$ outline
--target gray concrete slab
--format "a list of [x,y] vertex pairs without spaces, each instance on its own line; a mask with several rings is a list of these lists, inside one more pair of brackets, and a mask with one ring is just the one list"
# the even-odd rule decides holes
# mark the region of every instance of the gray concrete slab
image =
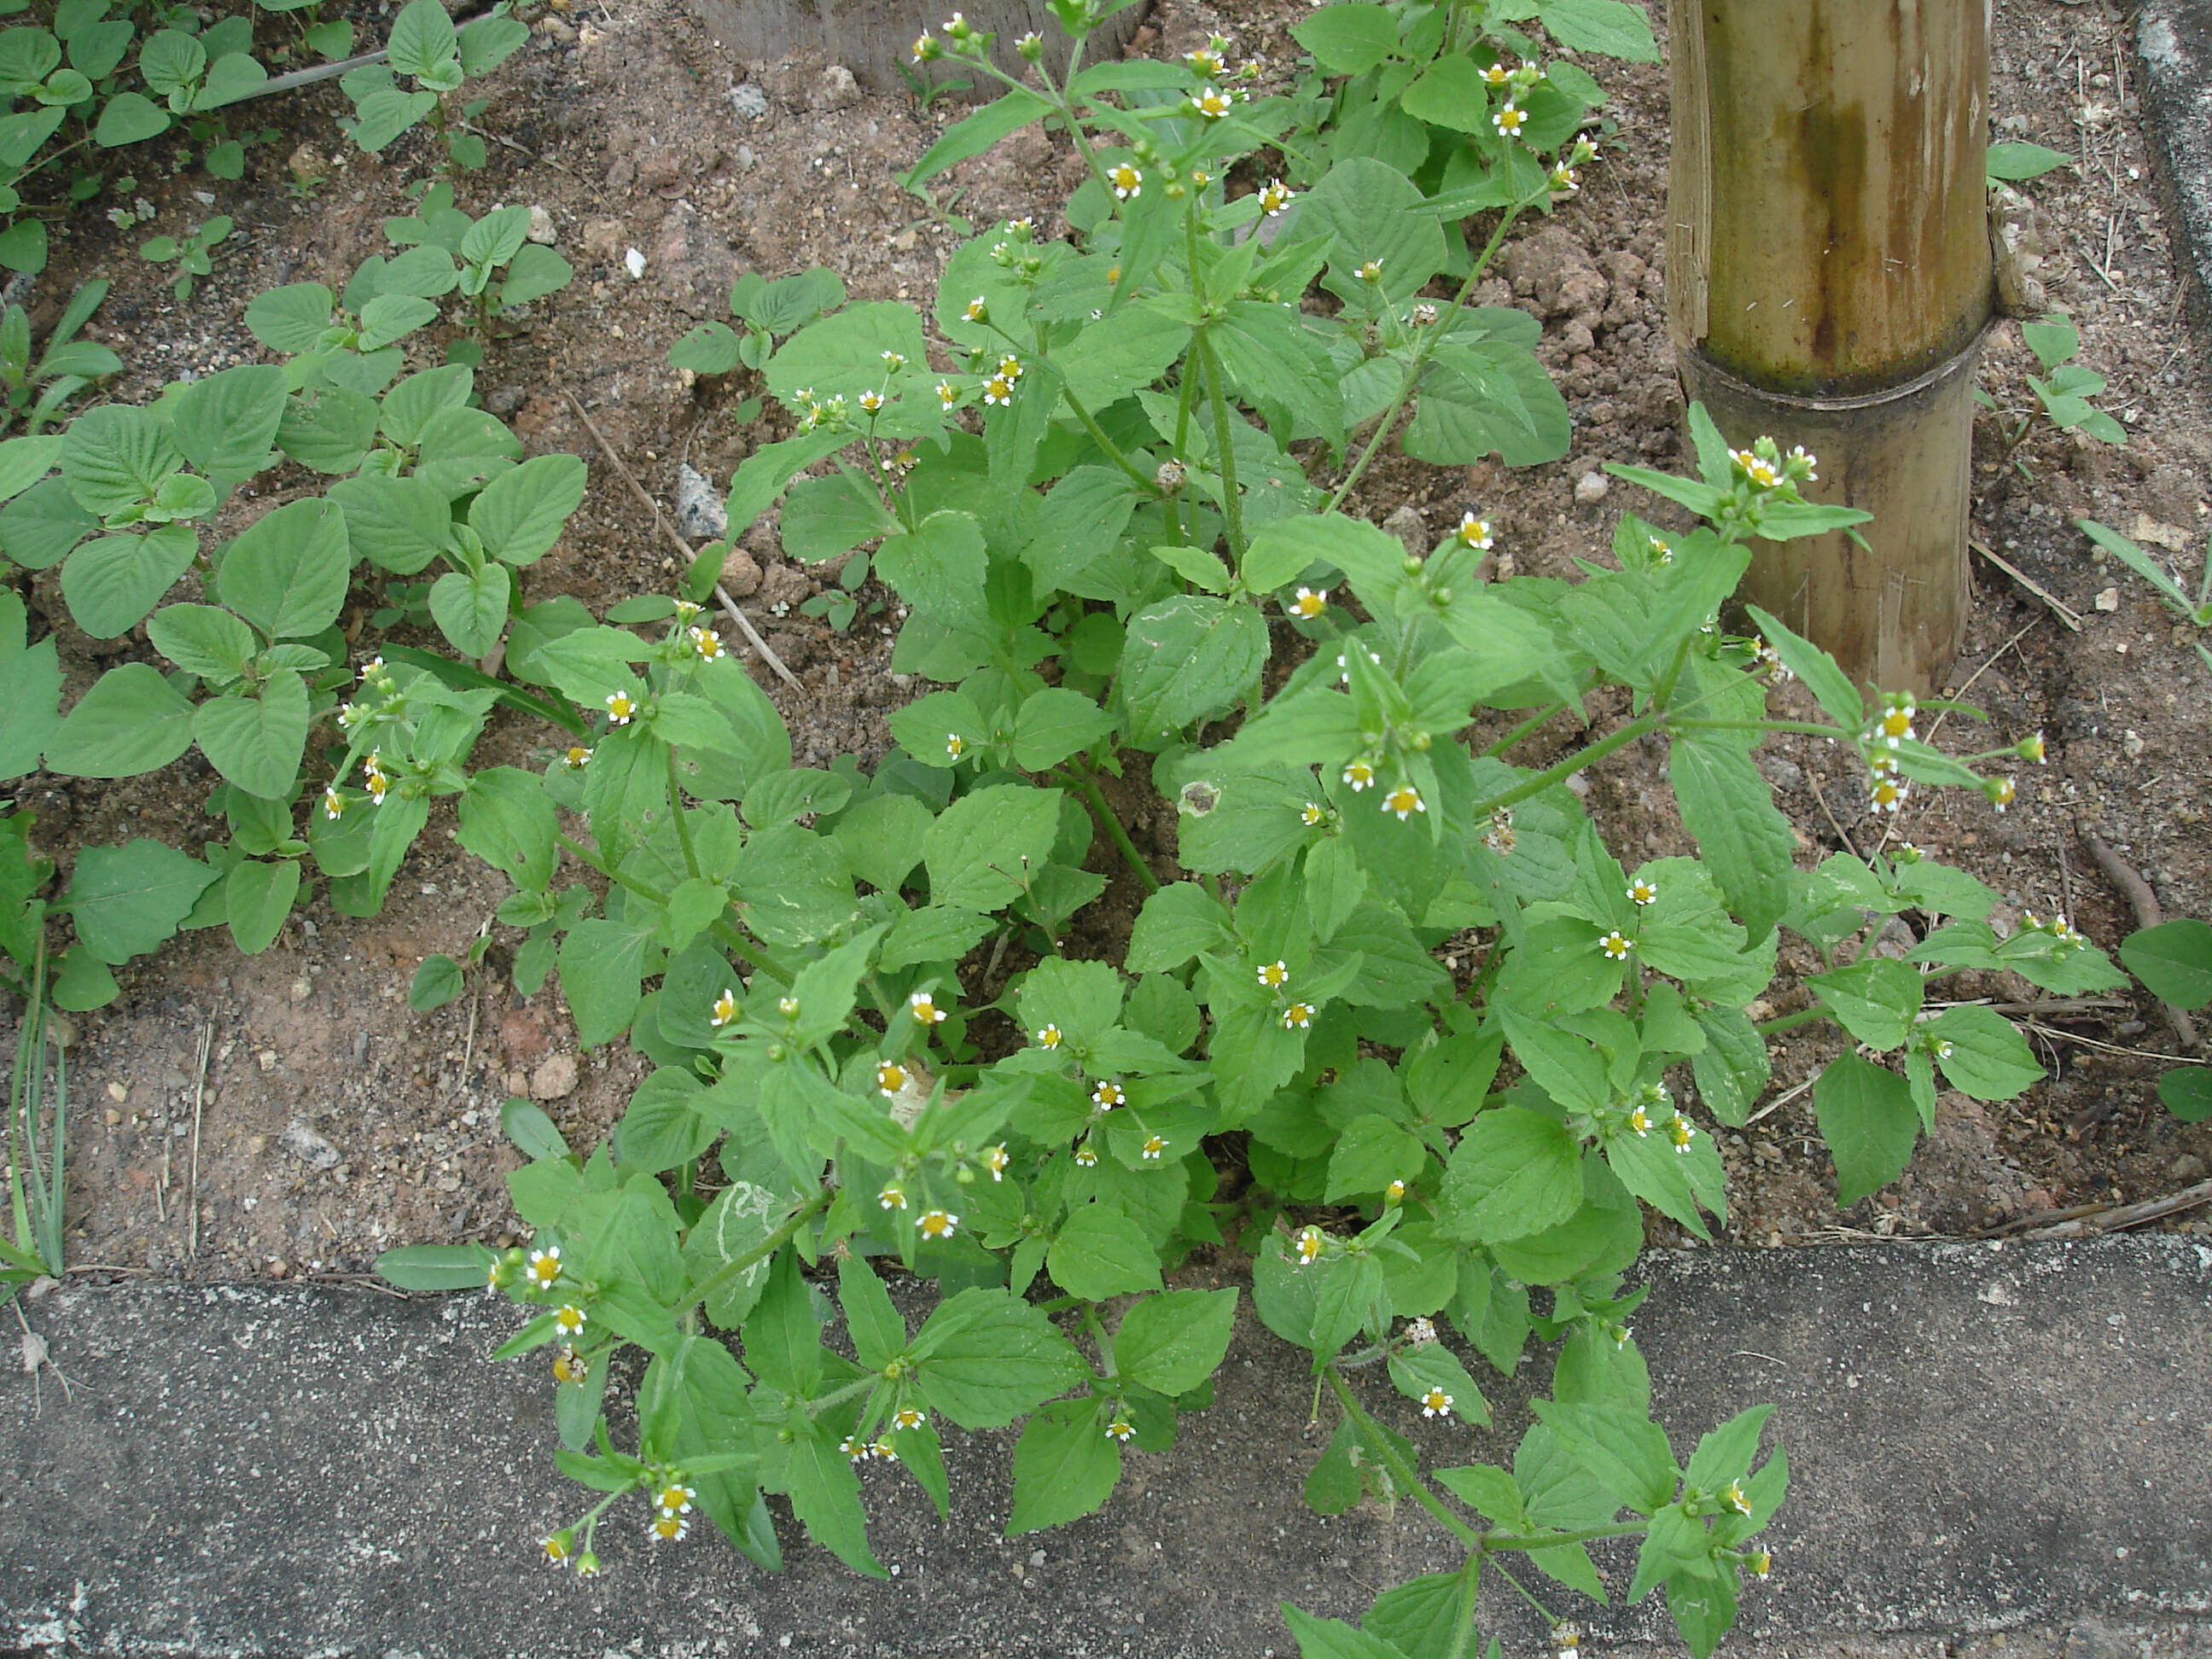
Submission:
[[[776,1654],[889,1659],[1259,1656],[1294,1650],[1274,1611],[1279,1598],[1348,1617],[1379,1587],[1451,1559],[1418,1510],[1316,1518],[1297,1496],[1323,1438],[1306,1428],[1310,1388],[1296,1358],[1246,1316],[1211,1412],[1192,1417],[1172,1453],[1132,1456],[1123,1487],[1104,1512],[1054,1533],[1003,1541],[1011,1435],[951,1436],[955,1517],[944,1526],[894,1470],[868,1473],[875,1545],[896,1580],[864,1581],[806,1543],[780,1514],[790,1571],[766,1576],[709,1535],[653,1547],[640,1510],[601,1534],[606,1573],[586,1583],[538,1564],[534,1540],[575,1502],[550,1465],[550,1382],[538,1365],[484,1363],[517,1316],[475,1297],[404,1301],[361,1289],[137,1284],[58,1290],[27,1310],[73,1387],[12,1373],[0,1385],[0,1639],[128,1655],[533,1656]],[[2205,1651],[2212,1580],[2212,1247],[2167,1236],[2079,1243],[1650,1254],[1638,1271],[1654,1288],[1636,1328],[1677,1445],[1750,1403],[1769,1400],[1794,1469],[1793,1497],[1770,1534],[1778,1564],[1730,1644],[1736,1653],[2155,1655]],[[1374,1401],[1436,1462],[1500,1454],[1545,1366],[1496,1388],[1499,1431],[1424,1424],[1400,1401]],[[1663,1613],[1583,1607],[1594,1649],[1668,1641]],[[1517,1655],[1540,1650],[1542,1626],[1502,1590],[1483,1614]]]
[[2142,69],[2144,125],[2159,161],[2176,237],[2175,254],[2188,293],[2189,314],[2201,340],[2212,347],[2212,0],[2145,0],[2136,15],[2136,42]]

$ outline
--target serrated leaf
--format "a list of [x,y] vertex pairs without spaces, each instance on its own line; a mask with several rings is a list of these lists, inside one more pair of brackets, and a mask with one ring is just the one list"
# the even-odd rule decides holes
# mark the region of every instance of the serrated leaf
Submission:
[[1097,1401],[1087,1396],[1051,1404],[1033,1416],[1024,1430],[1013,1459],[1014,1498],[1006,1530],[1010,1538],[1072,1521],[1100,1508],[1111,1495],[1121,1473],[1121,1454],[1118,1443],[1105,1433]]
[[1919,1132],[1919,1118],[1905,1079],[1851,1053],[1829,1062],[1813,1090],[1814,1111],[1821,1135],[1837,1164],[1839,1203],[1848,1206],[1894,1181],[1909,1159]]

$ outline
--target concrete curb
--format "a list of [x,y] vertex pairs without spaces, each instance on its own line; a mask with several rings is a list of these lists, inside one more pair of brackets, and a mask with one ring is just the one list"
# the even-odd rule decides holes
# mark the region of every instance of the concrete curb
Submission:
[[[1276,1601],[1354,1617],[1373,1589],[1455,1560],[1418,1510],[1316,1518],[1297,1496],[1322,1441],[1304,1428],[1312,1388],[1296,1357],[1245,1316],[1212,1411],[1189,1419],[1172,1453],[1137,1457],[1106,1511],[1054,1533],[1002,1540],[1012,1435],[950,1436],[955,1516],[943,1527],[896,1470],[869,1472],[872,1533],[894,1582],[866,1582],[805,1542],[780,1513],[790,1570],[765,1576],[710,1535],[653,1547],[639,1513],[611,1516],[601,1578],[583,1583],[537,1564],[533,1541],[575,1498],[550,1466],[550,1382],[538,1366],[484,1364],[516,1313],[473,1297],[411,1301],[343,1288],[137,1285],[62,1289],[27,1310],[76,1392],[12,1375],[0,1396],[0,1640],[121,1655],[580,1656],[627,1654],[1206,1659],[1292,1652]],[[1793,1495],[1768,1537],[1778,1561],[1772,1583],[1749,1595],[1733,1651],[1864,1652],[1881,1638],[2185,1619],[2212,1607],[2212,1249],[2166,1235],[2079,1243],[1649,1254],[1638,1271],[1654,1289],[1637,1322],[1661,1415],[1678,1443],[1761,1399],[1792,1459]],[[1504,1455],[1548,1367],[1532,1364],[1493,1391],[1499,1431],[1425,1424],[1400,1401],[1374,1401],[1435,1462]],[[1599,1610],[1557,1591],[1599,1647],[1674,1640],[1660,1607]],[[1482,1623],[1520,1654],[1540,1650],[1544,1627],[1502,1584],[1486,1596]],[[2189,1628],[2111,1647],[2111,1654],[2184,1651]],[[1626,1584],[1624,1557],[1600,1562],[1610,1583]],[[2069,1636],[2051,1652],[2103,1654]]]
[[2170,216],[2178,233],[2177,261],[2189,299],[2189,313],[2201,342],[2212,348],[2212,0],[2146,0],[2137,16],[2136,45],[2142,70],[2144,121],[2162,165]]

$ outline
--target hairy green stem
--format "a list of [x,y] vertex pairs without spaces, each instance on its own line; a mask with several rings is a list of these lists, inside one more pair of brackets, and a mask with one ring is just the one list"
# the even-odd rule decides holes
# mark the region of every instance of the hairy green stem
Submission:
[[1471,1559],[1462,1575],[1462,1581],[1459,1591],[1459,1606],[1450,1644],[1446,1651],[1446,1659],[1466,1659],[1474,1632],[1474,1618],[1485,1558],[1479,1553]]
[[1238,485],[1232,447],[1231,417],[1224,380],[1207,331],[1202,326],[1194,336],[1205,374],[1216,441],[1217,465],[1222,484],[1222,500],[1233,563],[1241,569],[1246,548]]
[[1160,883],[1146,863],[1115,813],[1111,811],[1093,778],[1080,773],[1063,775],[1083,799],[1096,821],[1103,827],[1115,843],[1123,859],[1149,893],[1158,891]]
[[1639,1534],[1647,1529],[1648,1522],[1640,1522],[1571,1530],[1546,1536],[1521,1536],[1501,1533],[1484,1534],[1483,1548],[1486,1554],[1511,1550],[1526,1553],[1542,1549]]
[[1103,1376],[1110,1381],[1117,1376],[1112,1339],[1097,1318],[1094,1304],[1085,1300],[1082,1305],[1084,1322],[1097,1347],[1100,1357]]
[[1852,735],[1839,726],[1811,722],[1780,720],[1744,720],[1704,719],[1674,719],[1668,723],[1677,730],[1729,730],[1793,732],[1831,738],[1844,738]]
[[1815,1006],[1790,1015],[1781,1016],[1758,1023],[1755,1029],[1763,1036],[1792,1029],[1820,1019],[1834,1018],[1831,1011],[1824,1006]]
[[1061,397],[1093,441],[1116,467],[1135,482],[1147,495],[1158,498],[1165,494],[1157,477],[1146,472],[1113,442],[1091,412],[1063,385]]
[[1333,1364],[1323,1371],[1325,1380],[1369,1448],[1403,1489],[1471,1549],[1480,1552],[1483,1536],[1443,1505],[1430,1490],[1425,1481],[1406,1464],[1358,1401]]
[[1446,313],[1425,331],[1404,374],[1398,394],[1382,415],[1365,450],[1321,510],[1324,515],[1337,511],[1387,440],[1396,419],[1415,392],[1437,343],[1447,335],[1454,319],[1480,283],[1520,210],[1517,204],[1505,210]]
[[1499,1563],[1497,1570],[1500,1577],[1549,1623],[1556,1625],[1559,1621],[1556,1614]]
[[665,749],[668,800],[688,873],[695,879],[704,879],[683,804],[683,793],[675,749],[672,744]]
[[751,1267],[769,1258],[799,1233],[807,1222],[830,1204],[836,1189],[831,1187],[823,1187],[767,1239],[723,1265],[672,1311],[678,1316],[703,1304]]
[[1598,760],[1657,729],[1665,722],[1658,714],[1646,714],[1517,785],[1475,803],[1468,814],[1470,821],[1479,821],[1498,809],[1539,793],[1595,763]]
[[1517,725],[1504,736],[1478,752],[1477,758],[1498,757],[1533,734],[1571,705],[1563,701],[1550,705]]

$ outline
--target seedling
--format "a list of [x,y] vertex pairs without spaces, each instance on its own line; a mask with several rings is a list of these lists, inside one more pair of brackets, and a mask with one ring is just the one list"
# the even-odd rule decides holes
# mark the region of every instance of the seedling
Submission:
[[[445,150],[443,167],[450,178],[460,170],[482,168],[488,156],[484,140],[465,127],[488,106],[485,100],[459,100],[456,95],[467,80],[487,74],[528,40],[528,27],[513,16],[511,0],[501,0],[492,9],[457,31],[441,0],[411,0],[393,21],[386,64],[363,66],[343,76],[340,84],[354,102],[356,115],[345,125],[356,143],[372,154],[380,152],[406,131],[427,120]],[[411,91],[399,86],[401,76],[413,82]]]
[[[2094,520],[2076,520],[2076,526],[2100,546],[2152,586],[2162,603],[2183,621],[2200,629],[2212,629],[2212,538],[2209,538],[2205,568],[2200,574],[2197,592],[2193,599],[2167,569],[2131,539]],[[2197,648],[2203,653],[2206,648],[2200,643]]]
[[214,250],[233,233],[234,222],[228,216],[217,216],[196,226],[182,239],[161,235],[149,240],[139,249],[143,258],[154,264],[176,263],[179,270],[171,289],[179,305],[189,303],[196,280],[211,275]]
[[2004,440],[2001,459],[2010,462],[2023,477],[2033,476],[2017,452],[2041,420],[2057,430],[2075,430],[2106,444],[2125,444],[2128,434],[2118,421],[2088,401],[2106,390],[2106,378],[2073,361],[2081,345],[2078,331],[2067,318],[2057,313],[2041,322],[2021,324],[2021,334],[2048,378],[2024,377],[2037,398],[2037,406],[2014,414],[2005,413],[1992,396],[1978,386],[1973,392],[1977,402],[1998,414]]
[[100,378],[119,372],[123,362],[111,349],[95,343],[75,338],[104,300],[111,284],[97,279],[76,289],[34,362],[32,357],[32,337],[27,313],[21,306],[11,305],[0,316],[0,395],[5,395],[5,414],[0,420],[0,434],[20,422],[26,434],[37,434],[58,416],[64,402]]

